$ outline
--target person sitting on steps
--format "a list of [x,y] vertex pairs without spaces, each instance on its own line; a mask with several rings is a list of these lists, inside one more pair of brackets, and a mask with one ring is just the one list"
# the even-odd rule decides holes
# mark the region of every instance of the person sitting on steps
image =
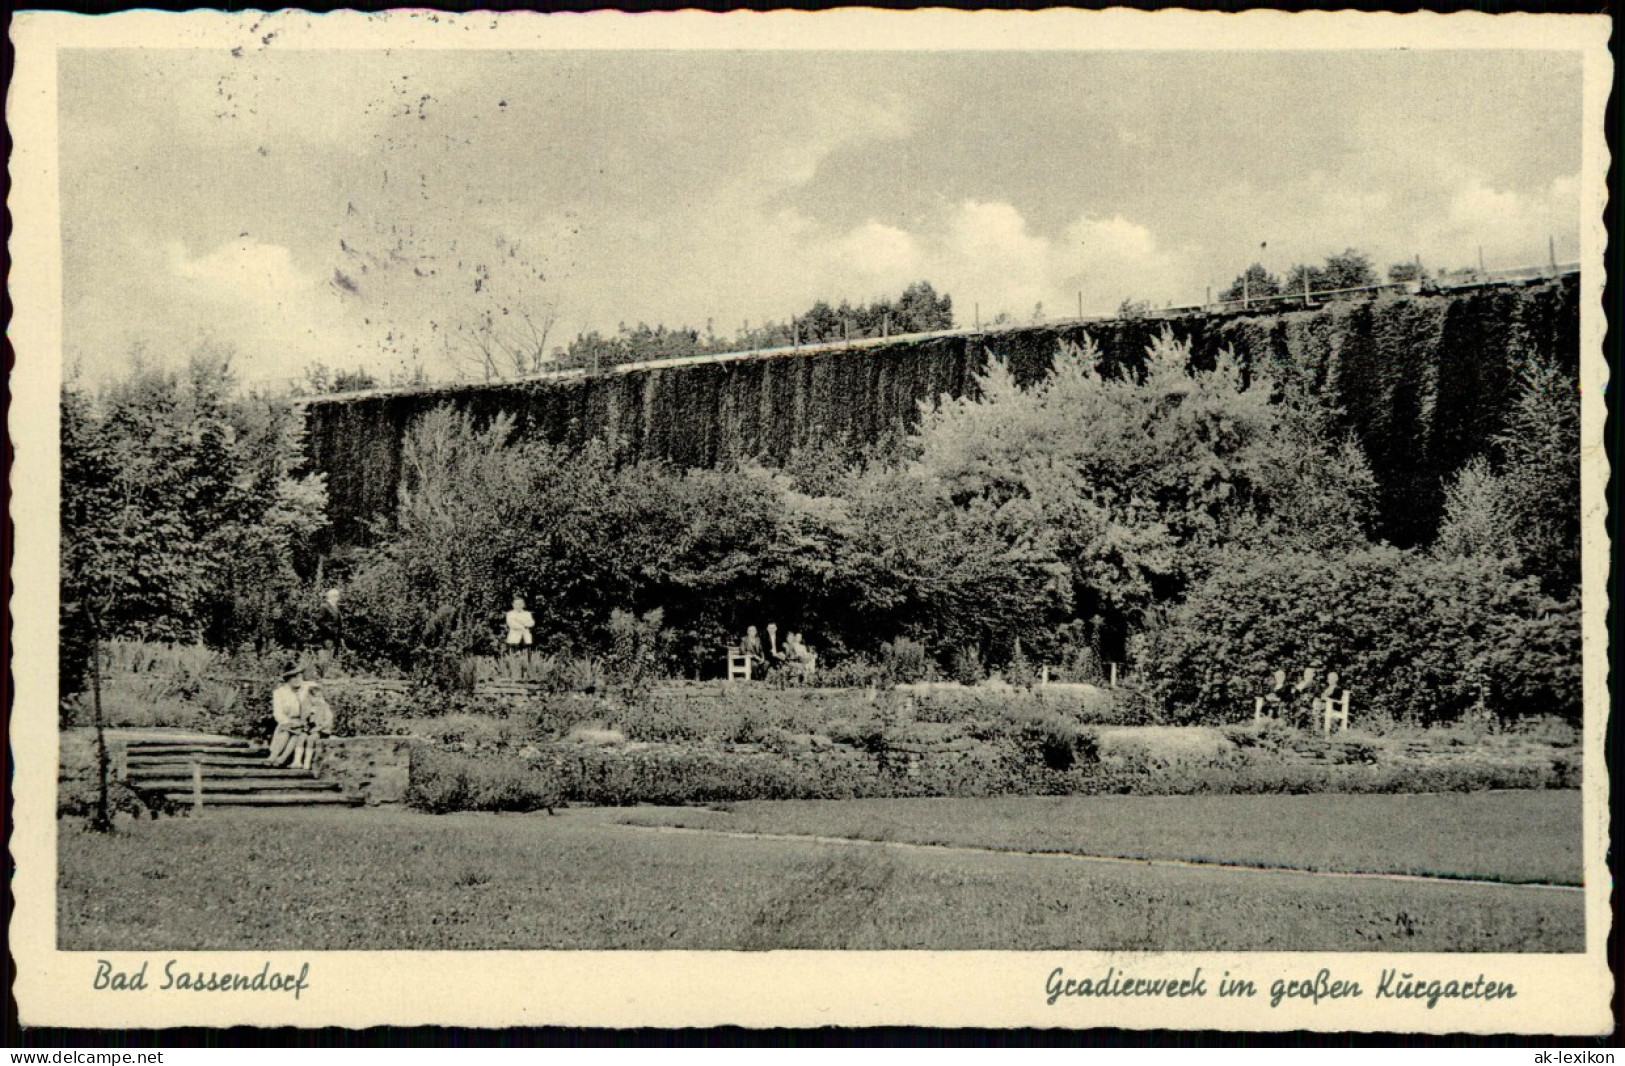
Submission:
[[301,710],[306,729],[302,749],[293,762],[294,767],[315,773],[322,739],[331,735],[334,727],[334,713],[326,700],[319,680],[310,680],[299,686],[299,695]]
[[280,683],[272,692],[272,715],[277,723],[270,745],[269,761],[272,766],[295,766],[303,757],[309,728],[301,695],[305,670],[301,664],[292,666],[282,673]]

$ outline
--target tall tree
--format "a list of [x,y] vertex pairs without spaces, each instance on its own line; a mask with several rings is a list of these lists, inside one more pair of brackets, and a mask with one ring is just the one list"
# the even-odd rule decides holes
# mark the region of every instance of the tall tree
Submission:
[[1233,281],[1229,287],[1220,293],[1219,301],[1229,303],[1277,296],[1281,291],[1281,280],[1271,273],[1260,263],[1255,262]]
[[1073,579],[1072,600],[1081,616],[1100,615],[1116,627],[1117,638],[1142,625],[1150,607],[1176,597],[1211,566],[1214,556],[1239,542],[1324,546],[1362,537],[1370,493],[1370,475],[1354,448],[1338,448],[1315,417],[1272,400],[1269,382],[1258,378],[1245,387],[1239,366],[1226,352],[1210,370],[1191,370],[1189,349],[1165,333],[1149,349],[1144,377],[1106,378],[1098,372],[1100,353],[1091,346],[1068,348],[1058,355],[1048,376],[1023,390],[996,360],[976,381],[975,395],[946,403],[925,417],[919,431],[920,464],[958,506],[989,505],[1014,543],[1051,544]]
[[1302,264],[1296,265],[1289,272],[1283,285],[1283,293],[1287,296],[1340,291],[1374,285],[1379,281],[1368,255],[1353,248],[1349,248],[1328,257],[1320,267]]

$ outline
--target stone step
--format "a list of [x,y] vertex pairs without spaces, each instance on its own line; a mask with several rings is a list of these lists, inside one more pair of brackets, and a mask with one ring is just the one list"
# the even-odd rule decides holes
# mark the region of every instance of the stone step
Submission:
[[130,751],[159,750],[178,748],[204,748],[226,750],[233,750],[251,747],[255,744],[247,739],[233,738],[207,739],[190,738],[131,738],[124,743]]
[[[202,765],[201,769],[204,780],[226,778],[257,777],[292,778],[309,779],[313,777],[310,771],[291,767],[273,767],[261,761],[250,764],[225,766]],[[163,763],[130,768],[128,775],[129,780],[142,780],[158,778],[191,779],[191,763]]]
[[183,749],[174,749],[135,751],[126,752],[126,758],[150,760],[164,759],[168,760],[197,758],[206,759],[237,760],[265,755],[269,749],[267,745],[260,745],[229,750],[206,750],[198,751]]
[[[235,780],[214,780],[204,778],[202,791],[206,796],[213,793],[237,793],[263,790],[280,792],[295,791],[314,791],[325,792],[342,791],[342,786],[336,782],[324,782],[307,777],[302,779],[279,778],[251,778]],[[191,796],[192,782],[188,779],[167,778],[162,779],[132,782],[144,790]]]
[[260,746],[228,750],[174,748],[158,750],[130,750],[125,753],[126,759],[134,761],[141,760],[210,760],[237,761],[265,756],[268,752],[268,748]]
[[124,759],[128,783],[146,792],[159,794],[184,806],[193,803],[193,767],[200,771],[203,806],[295,807],[308,805],[361,806],[365,797],[345,792],[341,783],[319,779],[308,770],[268,765],[268,749],[263,743],[234,738],[141,738],[128,741]]
[[[365,802],[361,796],[332,791],[320,792],[303,791],[299,792],[206,792],[202,793],[204,806],[269,806],[273,807],[315,805],[360,806]],[[192,797],[190,792],[172,792],[166,794],[169,799],[184,804],[190,804]]]

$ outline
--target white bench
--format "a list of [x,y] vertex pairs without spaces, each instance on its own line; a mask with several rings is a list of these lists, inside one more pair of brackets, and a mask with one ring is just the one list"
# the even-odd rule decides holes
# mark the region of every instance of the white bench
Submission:
[[738,647],[729,647],[727,655],[727,680],[751,680],[753,667],[756,656]]

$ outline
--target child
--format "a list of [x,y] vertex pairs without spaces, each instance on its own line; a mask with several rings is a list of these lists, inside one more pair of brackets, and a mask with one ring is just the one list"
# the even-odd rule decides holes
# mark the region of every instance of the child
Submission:
[[533,615],[526,608],[525,600],[517,595],[513,600],[511,609],[505,616],[507,631],[506,644],[509,650],[517,650],[522,647],[532,646],[533,638],[532,633],[535,623]]

